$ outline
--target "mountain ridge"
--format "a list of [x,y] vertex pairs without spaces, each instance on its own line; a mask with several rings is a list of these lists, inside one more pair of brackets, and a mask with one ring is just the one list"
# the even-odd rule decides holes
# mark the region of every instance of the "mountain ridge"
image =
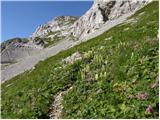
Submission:
[[[74,47],[73,46],[101,34],[107,30],[124,21],[135,12],[139,9],[148,4],[149,2],[148,0],[143,2],[144,1],[138,2],[140,1],[125,1],[122,6],[122,1],[103,0],[96,0],[93,4],[92,6],[84,15],[79,18],[71,16],[64,16],[56,17],[47,23],[39,26],[30,38],[27,39],[29,40],[25,45],[21,44],[20,45],[18,49],[15,44],[11,45],[8,45],[11,47],[6,47],[8,49],[3,50],[5,52],[1,52],[1,56],[2,58],[1,63],[7,63],[5,62],[12,63],[12,61],[16,61],[16,65],[9,66],[2,68],[4,73],[2,75],[2,80],[4,75],[5,77],[6,75],[5,80],[9,76],[16,75],[27,69],[31,69],[30,67],[25,69],[26,66],[25,64],[25,60],[28,64],[27,59],[36,59],[37,62],[50,56],[58,52],[55,52],[51,53],[52,49],[56,51],[57,51],[57,49],[58,44],[64,43],[64,44],[68,43],[68,45],[62,45],[67,47],[64,48]],[[18,69],[18,72],[16,69],[19,64],[24,65],[25,66],[23,69],[24,70]],[[104,22],[104,16],[108,16],[108,20],[107,18]],[[16,74],[11,70],[15,68]],[[63,48],[58,48],[59,50],[58,51],[63,50]],[[125,11],[122,14],[121,11]],[[32,62],[30,63],[34,63],[32,66],[36,63]],[[34,54],[29,54],[29,53],[33,53]],[[131,11],[128,9],[132,9]],[[96,17],[95,15],[96,12]],[[65,41],[67,42],[62,42]],[[29,49],[32,48],[34,49]],[[48,54],[47,52],[48,49]],[[44,56],[46,57],[41,57]],[[27,65],[30,66],[32,65]]]

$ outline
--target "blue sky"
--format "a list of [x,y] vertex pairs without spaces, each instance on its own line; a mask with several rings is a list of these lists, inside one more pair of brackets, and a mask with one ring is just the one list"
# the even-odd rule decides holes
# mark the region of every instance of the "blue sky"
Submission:
[[34,32],[37,27],[38,26],[47,22],[54,18],[56,16],[66,15],[69,16],[80,16],[84,14],[91,6],[93,2],[89,1],[63,1],[59,2],[53,1],[47,1],[43,2],[29,1],[24,2],[24,1],[4,1],[1,3],[2,17],[2,37],[1,35],[2,41],[12,38],[17,37],[21,37],[23,38],[28,37]]

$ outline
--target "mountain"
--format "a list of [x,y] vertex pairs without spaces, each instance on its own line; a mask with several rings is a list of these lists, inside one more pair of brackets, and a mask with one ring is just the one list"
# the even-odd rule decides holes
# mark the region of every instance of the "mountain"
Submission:
[[48,47],[52,45],[54,45],[59,42],[65,39],[71,39],[70,34],[68,31],[70,31],[71,28],[72,30],[72,26],[74,22],[78,19],[78,17],[70,16],[58,16],[60,17],[55,17],[54,19],[43,25],[40,25],[32,35],[30,39],[34,41],[36,41],[43,40],[44,44],[44,48]]
[[51,21],[44,25],[39,26],[35,32],[33,33],[32,37],[38,37],[45,38],[45,37],[54,38],[58,33],[60,36],[61,37],[70,37],[70,39],[74,39],[77,40],[86,37],[89,33],[93,33],[94,32],[100,28],[105,24],[108,22],[118,18],[128,13],[133,12],[139,9],[145,5],[149,3],[149,0],[135,1],[128,0],[124,1],[102,0],[95,0],[93,5],[92,6],[83,16],[78,19],[77,17],[67,16],[63,16],[57,17]]
[[[26,58],[21,62],[13,64],[2,71],[2,77],[7,81],[2,84],[1,88],[1,110],[2,118],[36,118],[34,119],[42,118],[59,119],[57,118],[73,119],[96,119],[94,118],[103,119],[137,119],[135,118],[155,119],[159,119],[159,84],[158,80],[159,48],[159,40],[158,36],[159,22],[159,1],[146,2],[138,7],[137,2],[137,9],[116,18],[109,20],[104,23],[96,30],[88,34],[84,33],[80,38],[72,40],[68,38],[61,41],[54,46],[51,46],[41,49],[40,53],[28,58]],[[86,14],[74,22],[72,26],[76,25]],[[80,35],[78,33],[73,35],[69,36],[73,38]],[[44,40],[40,37],[36,36],[35,38]],[[103,0],[100,6],[105,5]],[[34,41],[34,36],[29,39]],[[19,71],[17,70],[24,71],[18,75]],[[114,4],[118,6],[118,2]],[[69,31],[69,33],[73,33],[73,31]],[[86,40],[91,37],[93,39]],[[82,26],[79,30],[84,28]],[[92,5],[95,5],[97,1]],[[94,22],[89,24],[95,24]],[[116,12],[114,15],[109,16],[115,16]],[[88,30],[91,26],[87,29],[83,29]]]
[[1,58],[2,56],[1,62],[6,64],[19,62],[20,60],[25,58],[31,56],[38,54],[40,50],[54,44],[63,39],[67,39],[68,36],[69,38],[68,31],[69,30],[71,25],[78,19],[77,17],[67,16],[60,16],[55,18],[51,21],[50,21],[46,24],[39,26],[37,29],[30,38],[24,38],[26,39],[20,38],[14,38],[6,41],[2,43],[1,48]]
[[31,56],[37,53],[38,53],[39,50],[42,49],[43,42],[36,43],[25,38],[24,39],[22,38],[15,38],[8,40],[2,43],[1,46],[1,63],[5,64],[9,64],[13,63],[11,64],[18,62],[18,60],[19,60],[26,57],[27,56]]
[[49,38],[54,39],[56,35],[58,37],[66,36],[64,37],[70,36],[67,34],[69,34],[68,32],[71,28],[72,24],[78,19],[78,17],[70,16],[58,16],[60,17],[55,17],[54,19],[43,25],[40,25],[36,30],[31,37],[33,38],[37,37],[44,38]]
[[[18,69],[19,71],[15,70],[14,75],[9,74],[11,73],[13,74],[12,70],[7,66],[14,63],[18,63],[17,66],[15,64],[15,69],[20,64],[22,65],[21,61],[23,60],[24,67],[26,63],[24,60],[25,58],[27,62],[28,60],[27,59],[33,56],[37,56],[37,62],[42,59],[42,58],[38,56],[43,56],[40,54],[46,54],[46,52],[41,52],[44,51],[48,51],[46,50],[48,49],[44,50],[43,49],[51,47],[56,47],[57,44],[65,40],[75,41],[70,45],[69,43],[67,47],[69,47],[78,44],[79,42],[87,40],[95,37],[101,34],[107,30],[118,24],[122,23],[126,18],[132,15],[136,11],[142,7],[149,3],[149,1],[148,0],[138,1],[122,1],[102,0],[95,0],[91,8],[82,16],[80,18],[72,16],[63,16],[55,17],[54,19],[43,25],[40,25],[32,35],[28,38],[25,38],[29,40],[28,41],[27,43],[19,42],[18,44],[15,37],[15,40],[12,39],[7,42],[2,43],[3,45],[2,44],[3,51],[1,51],[1,55],[2,57],[1,61],[2,65],[2,70],[4,65],[8,67],[4,72],[4,76],[7,77],[7,75],[14,76],[20,73],[25,70],[30,69],[31,69],[31,67],[27,68],[23,67],[25,69]],[[47,53],[51,56],[55,54],[50,54],[50,52]],[[42,55],[48,57],[50,56],[48,55]],[[13,41],[14,42],[9,42],[9,41]],[[22,40],[24,39],[18,38]],[[62,49],[64,48],[60,48],[58,49]],[[35,62],[29,61],[33,63]],[[32,65],[27,65],[30,66]],[[14,70],[13,66],[12,67]]]
[[113,21],[113,20],[125,15],[128,13],[134,12],[135,11],[139,9],[148,3],[149,1],[144,0],[140,1],[135,0],[116,1],[110,0],[95,0],[94,3],[90,9],[81,17],[74,23],[72,31],[73,36],[79,39],[80,38],[85,39],[85,38],[89,33],[93,33],[94,32],[106,24],[107,24],[107,22]]

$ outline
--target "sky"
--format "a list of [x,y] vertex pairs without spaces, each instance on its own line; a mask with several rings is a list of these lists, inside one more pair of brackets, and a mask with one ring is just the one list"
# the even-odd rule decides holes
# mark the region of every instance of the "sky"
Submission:
[[12,38],[19,37],[26,38],[30,36],[36,29],[38,26],[46,23],[54,18],[54,17],[59,16],[65,15],[66,16],[81,16],[90,8],[93,3],[92,1],[44,1],[38,1],[40,2],[34,1],[2,1],[1,6],[1,11],[2,9],[1,16],[1,21],[2,29],[1,42]]

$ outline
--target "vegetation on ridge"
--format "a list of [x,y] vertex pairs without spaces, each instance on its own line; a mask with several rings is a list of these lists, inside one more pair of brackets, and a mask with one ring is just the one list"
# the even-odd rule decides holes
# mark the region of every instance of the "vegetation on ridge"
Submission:
[[[129,23],[122,24],[113,28],[110,30],[99,36],[65,51],[63,51],[56,55],[38,63],[34,70],[26,71],[25,73],[21,74],[2,84],[2,104],[1,108],[2,118],[48,118],[49,108],[53,100],[53,96],[60,91],[67,89],[71,86],[73,87],[64,97],[63,104],[62,118],[158,118],[159,114],[158,108],[159,108],[158,92],[158,87],[152,85],[155,83],[158,76],[158,40],[157,36],[158,32],[158,2],[152,2],[152,3],[143,8],[137,14],[130,18],[134,20]],[[76,61],[72,64],[67,64],[62,62],[63,59],[78,51],[83,55],[81,60]]]

